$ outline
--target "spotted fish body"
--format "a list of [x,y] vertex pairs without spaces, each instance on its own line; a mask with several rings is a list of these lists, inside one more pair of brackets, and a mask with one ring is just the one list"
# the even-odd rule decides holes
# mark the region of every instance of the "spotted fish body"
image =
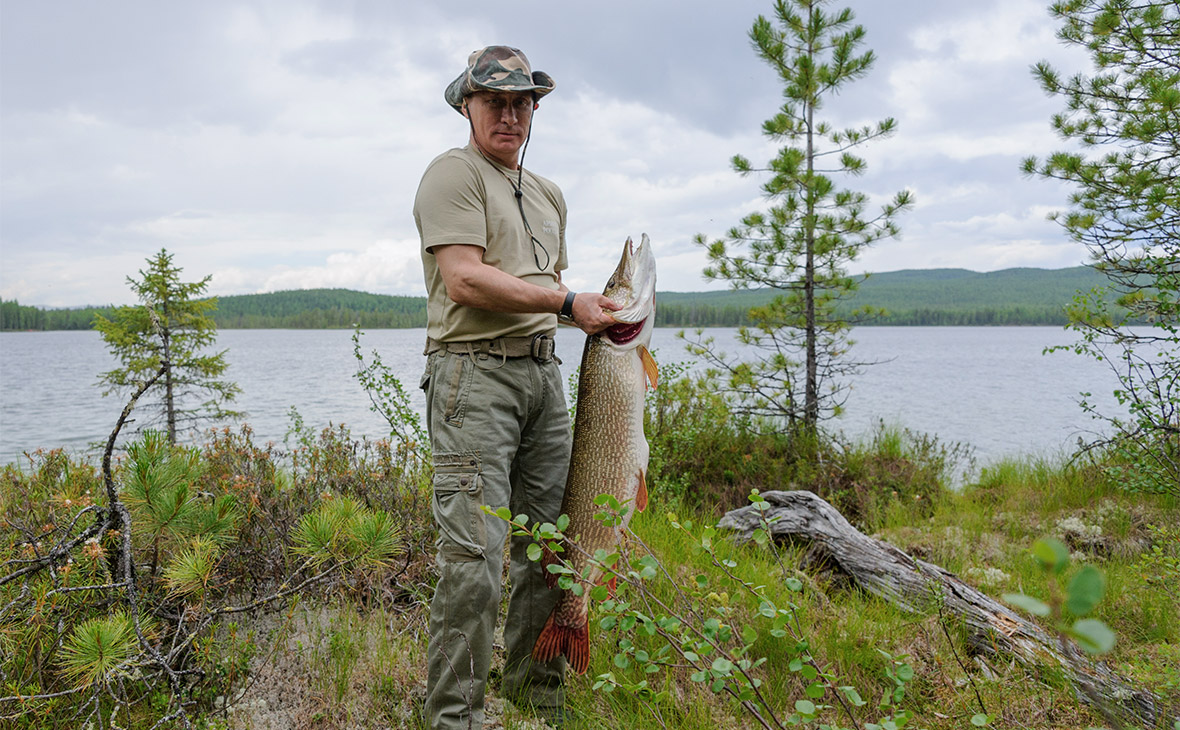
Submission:
[[[613,552],[618,543],[620,528],[608,526],[593,518],[599,510],[593,499],[607,493],[629,507],[623,518],[624,527],[634,509],[643,509],[647,502],[645,478],[650,450],[643,429],[645,387],[657,385],[657,367],[648,350],[654,321],[655,291],[655,263],[646,234],[637,249],[628,238],[619,265],[602,293],[623,307],[612,315],[619,322],[598,335],[587,336],[581,364],[571,460],[562,511],[570,520],[565,532],[576,544],[566,546],[562,556],[581,577],[597,549]],[[574,672],[585,673],[589,662],[589,590],[602,580],[602,570],[592,567],[582,580],[582,596],[565,590],[534,645],[533,658],[543,662],[564,654]],[[546,571],[551,587],[556,584],[556,576]],[[555,562],[554,556],[546,554],[545,563]]]

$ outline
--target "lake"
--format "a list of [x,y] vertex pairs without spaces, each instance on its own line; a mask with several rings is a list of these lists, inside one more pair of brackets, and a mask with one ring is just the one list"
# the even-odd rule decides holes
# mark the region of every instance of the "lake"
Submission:
[[[1056,327],[873,327],[856,329],[851,359],[880,362],[867,368],[855,380],[844,414],[829,425],[855,437],[869,432],[879,420],[973,446],[981,462],[1023,454],[1056,454],[1069,449],[1080,435],[1101,428],[1077,407],[1078,392],[1089,391],[1105,413],[1117,411],[1112,391],[1118,382],[1105,365],[1068,353],[1041,355],[1045,346],[1073,342],[1074,335]],[[26,449],[60,447],[83,453],[95,442],[105,442],[125,403],[118,396],[102,397],[97,375],[116,366],[96,331],[0,333],[0,464],[18,460]],[[259,443],[283,441],[294,406],[310,427],[347,424],[355,435],[384,436],[389,432],[382,419],[370,411],[368,398],[356,381],[350,330],[221,330],[217,347],[228,349],[228,377],[244,389],[235,408],[245,411]],[[365,353],[375,349],[407,388],[420,412],[425,405],[417,385],[423,364],[424,330],[371,330],[361,338]],[[673,329],[656,329],[652,349],[660,362],[691,361]],[[583,339],[579,332],[561,331],[557,349],[567,376],[579,362]],[[734,329],[710,330],[718,343],[733,343]]]

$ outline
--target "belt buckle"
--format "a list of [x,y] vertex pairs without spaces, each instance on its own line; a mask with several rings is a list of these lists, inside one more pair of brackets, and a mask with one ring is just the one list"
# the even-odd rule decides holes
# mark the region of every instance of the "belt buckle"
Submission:
[[553,338],[541,332],[540,334],[534,335],[531,342],[530,353],[533,359],[539,363],[547,362],[552,359],[555,348],[555,344]]

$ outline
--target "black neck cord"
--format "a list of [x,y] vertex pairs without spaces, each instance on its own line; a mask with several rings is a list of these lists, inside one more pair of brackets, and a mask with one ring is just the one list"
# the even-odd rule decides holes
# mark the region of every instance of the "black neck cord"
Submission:
[[[477,141],[475,135],[473,121],[468,117],[474,147],[485,160],[504,176],[513,188],[514,194],[525,230],[532,242],[534,261],[540,271],[546,271],[551,263],[551,258],[546,248],[535,236],[527,219],[523,206],[523,162],[531,136],[531,116],[525,143],[522,147],[520,159],[518,163],[518,178],[515,182],[484,154]],[[546,258],[545,265],[541,264],[537,251],[538,246]]]

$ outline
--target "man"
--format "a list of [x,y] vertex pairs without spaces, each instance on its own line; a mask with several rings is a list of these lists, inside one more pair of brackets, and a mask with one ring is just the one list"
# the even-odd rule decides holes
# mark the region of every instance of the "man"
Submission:
[[[564,198],[555,184],[522,168],[538,100],[555,88],[554,80],[542,71],[533,72],[525,55],[514,47],[490,46],[471,53],[465,70],[445,90],[446,101],[469,121],[469,145],[443,153],[425,170],[414,205],[428,296],[428,360],[422,380],[434,456],[433,513],[439,529],[436,558],[439,579],[430,614],[426,713],[431,728],[482,728],[484,697],[499,606],[507,522],[483,514],[482,505],[528,514],[532,521],[554,521],[559,516],[571,448],[571,430],[552,342],[559,315],[589,335],[615,323],[606,311],[619,308],[600,293],[573,293],[562,283],[561,273],[567,266]],[[513,537],[502,693],[558,723],[562,717],[564,658],[541,664],[531,660],[532,647],[559,594],[547,588],[539,564],[526,559],[527,540]]]

